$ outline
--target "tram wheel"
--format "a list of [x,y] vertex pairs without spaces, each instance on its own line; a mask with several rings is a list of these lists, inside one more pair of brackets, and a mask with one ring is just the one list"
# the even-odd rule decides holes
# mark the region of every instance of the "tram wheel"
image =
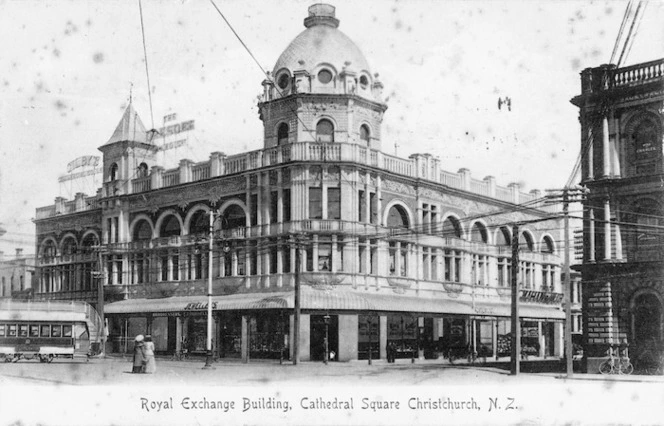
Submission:
[[54,357],[53,355],[49,355],[48,357],[48,361],[46,362],[51,363],[53,361]]
[[5,357],[4,360],[5,363],[9,363],[12,362],[12,359],[8,357]]

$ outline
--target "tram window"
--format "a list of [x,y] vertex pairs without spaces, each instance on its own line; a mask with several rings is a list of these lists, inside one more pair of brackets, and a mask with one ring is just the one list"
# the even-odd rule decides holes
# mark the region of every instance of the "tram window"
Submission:
[[51,325],[51,337],[61,337],[61,326],[59,325]]
[[7,336],[10,337],[15,337],[17,332],[17,326],[14,324],[10,324],[12,325],[8,325],[8,329]]
[[62,329],[63,333],[63,337],[72,337],[72,326],[70,325],[63,325]]
[[50,337],[50,326],[48,325],[41,325],[40,330],[40,336],[43,337]]
[[27,337],[28,333],[28,325],[26,324],[22,324],[20,325],[19,326],[19,337]]
[[31,324],[30,327],[30,337],[39,337],[39,326],[35,324]]
[[0,324],[0,337],[4,337],[5,335],[5,326],[4,324]]

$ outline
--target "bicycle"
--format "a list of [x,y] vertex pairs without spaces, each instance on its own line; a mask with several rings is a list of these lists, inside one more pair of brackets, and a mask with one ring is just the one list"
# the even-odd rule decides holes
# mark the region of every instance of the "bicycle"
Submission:
[[626,348],[624,355],[619,353],[619,357],[616,358],[614,354],[614,350],[611,346],[607,351],[608,358],[600,364],[599,368],[599,372],[604,375],[614,374],[627,375],[632,374],[634,368],[630,360]]

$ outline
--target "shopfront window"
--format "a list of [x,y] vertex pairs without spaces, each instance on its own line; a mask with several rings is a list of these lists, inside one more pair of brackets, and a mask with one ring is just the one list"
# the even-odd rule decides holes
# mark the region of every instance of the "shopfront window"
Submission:
[[418,331],[417,322],[417,317],[402,315],[389,315],[387,318],[387,341],[388,345],[393,345],[396,358],[408,358],[417,357],[417,335]]
[[467,330],[468,324],[466,319],[460,318],[443,318],[443,333],[441,349],[442,349],[445,356],[460,357],[466,357],[468,354],[468,337]]
[[475,327],[476,336],[475,343],[475,349],[479,358],[493,357],[493,333],[494,321],[490,320],[476,320]]
[[522,356],[538,356],[540,348],[538,322],[523,321],[521,324],[521,352]]
[[280,359],[281,357],[288,358],[288,339],[286,323],[286,317],[278,313],[264,313],[249,318],[249,342],[250,358],[269,359]]
[[358,360],[364,360],[369,358],[369,351],[371,347],[371,359],[379,359],[380,355],[380,325],[379,316],[363,315],[358,315]]

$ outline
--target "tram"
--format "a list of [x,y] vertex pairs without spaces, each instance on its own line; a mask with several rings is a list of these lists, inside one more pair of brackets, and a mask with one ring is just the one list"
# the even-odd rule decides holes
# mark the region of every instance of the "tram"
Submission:
[[37,359],[41,362],[51,362],[56,358],[87,358],[100,352],[103,329],[101,319],[96,310],[87,303],[79,301],[20,301],[6,300],[0,302],[0,359],[4,358],[4,362],[16,362],[22,359]]

